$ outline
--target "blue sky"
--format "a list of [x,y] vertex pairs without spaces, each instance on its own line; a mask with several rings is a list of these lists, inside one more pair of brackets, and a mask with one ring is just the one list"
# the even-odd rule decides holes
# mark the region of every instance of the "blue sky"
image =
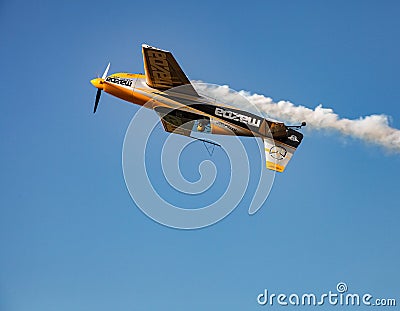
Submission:
[[[247,90],[313,108],[319,104],[333,108],[342,117],[354,118],[375,113],[384,113],[393,117],[392,126],[400,129],[398,80],[400,45],[400,3],[393,1],[278,2],[196,2],[70,1],[61,4],[54,1],[2,1],[0,5],[1,75],[0,133],[1,137],[0,280],[0,310],[33,310],[255,310],[272,307],[256,305],[256,296],[265,289],[284,293],[325,292],[334,289],[339,281],[345,281],[352,292],[370,292],[376,297],[400,299],[400,271],[398,182],[400,158],[378,147],[332,133],[305,131],[305,139],[285,173],[278,176],[265,206],[253,217],[247,215],[249,197],[228,217],[218,224],[201,230],[185,231],[164,227],[147,218],[133,203],[125,186],[121,164],[121,153],[125,132],[137,108],[103,93],[97,115],[92,114],[95,90],[89,81],[103,71],[109,60],[112,71],[143,72],[140,44],[146,43],[173,51],[189,78]],[[195,163],[204,153],[191,152]],[[223,166],[224,157],[217,157]]]

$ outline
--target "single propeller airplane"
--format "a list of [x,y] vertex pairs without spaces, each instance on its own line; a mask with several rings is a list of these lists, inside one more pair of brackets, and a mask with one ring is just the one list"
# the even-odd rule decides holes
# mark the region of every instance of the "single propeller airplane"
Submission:
[[143,44],[142,49],[145,74],[117,73],[108,76],[109,64],[101,78],[92,79],[91,82],[97,89],[94,108],[94,114],[97,109],[102,90],[112,95],[132,103],[152,109],[159,115],[165,131],[190,137],[215,145],[216,143],[190,136],[195,132],[224,135],[249,136],[262,138],[264,142],[267,168],[279,172],[283,172],[296,149],[302,141],[303,135],[295,130],[305,126],[305,122],[297,126],[288,126],[281,122],[267,119],[246,111],[242,111],[224,104],[220,104],[204,95],[199,95],[176,61],[171,52]]

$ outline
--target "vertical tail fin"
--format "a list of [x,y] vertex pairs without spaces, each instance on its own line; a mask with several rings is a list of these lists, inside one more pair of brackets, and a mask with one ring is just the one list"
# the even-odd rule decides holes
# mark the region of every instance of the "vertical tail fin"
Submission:
[[264,145],[266,157],[266,168],[279,172],[283,172],[294,153],[296,149],[300,144],[302,140],[303,136],[302,134],[289,128],[287,137],[283,139],[275,140],[271,138],[264,138]]

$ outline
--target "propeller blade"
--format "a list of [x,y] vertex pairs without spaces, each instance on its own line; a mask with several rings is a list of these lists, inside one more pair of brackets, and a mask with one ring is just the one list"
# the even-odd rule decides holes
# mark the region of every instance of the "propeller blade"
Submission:
[[106,68],[106,69],[103,74],[102,79],[105,79],[106,78],[110,67],[110,63],[109,62]]
[[[95,79],[91,81],[94,86],[99,87],[98,84],[98,83],[103,84],[104,79],[106,78],[110,67],[110,63],[109,62],[102,76],[102,80],[99,82],[98,80],[100,79]],[[98,88],[96,95],[94,108],[93,113],[97,113],[96,112],[99,102],[101,95],[101,88]]]
[[100,98],[101,94],[101,89],[98,89],[96,94],[95,105],[94,104],[94,109],[93,113],[97,113],[96,112]]

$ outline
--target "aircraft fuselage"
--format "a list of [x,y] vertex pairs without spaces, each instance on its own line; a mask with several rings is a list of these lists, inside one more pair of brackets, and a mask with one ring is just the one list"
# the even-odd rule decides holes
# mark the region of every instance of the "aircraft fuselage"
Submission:
[[209,99],[205,97],[195,97],[190,95],[186,95],[181,92],[174,92],[174,89],[163,91],[149,87],[146,83],[145,75],[140,74],[120,73],[109,75],[104,79],[99,78],[92,80],[92,84],[110,94],[126,101],[151,109],[158,107],[165,107],[171,109],[177,109],[205,116],[211,120],[211,134],[246,136],[275,137],[273,138],[287,137],[287,129],[283,123],[270,121],[262,117],[221,104],[213,102]]

